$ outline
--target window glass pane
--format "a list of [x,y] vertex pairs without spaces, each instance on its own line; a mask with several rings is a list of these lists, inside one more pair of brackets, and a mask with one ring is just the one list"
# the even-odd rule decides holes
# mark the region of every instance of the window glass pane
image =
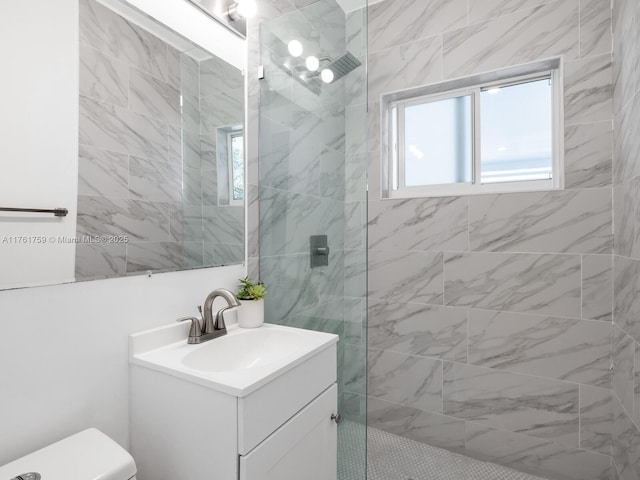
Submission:
[[234,135],[231,139],[232,161],[233,200],[244,200],[244,135]]
[[552,90],[549,78],[521,84],[499,88],[485,89],[481,94],[481,183],[488,183],[552,179]]
[[471,96],[463,96],[454,98],[405,107],[405,135],[404,148],[405,186],[413,186],[471,182],[472,150],[472,119]]

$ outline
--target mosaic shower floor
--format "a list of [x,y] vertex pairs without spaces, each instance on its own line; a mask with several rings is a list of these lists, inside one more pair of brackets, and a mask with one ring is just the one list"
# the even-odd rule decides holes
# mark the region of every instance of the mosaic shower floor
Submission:
[[[488,462],[484,462],[427,445],[372,428],[368,428],[368,480],[546,480],[540,477],[530,475]],[[344,444],[349,450],[342,453],[346,456],[340,464],[339,480],[363,480],[362,445],[364,434],[362,425],[351,422],[345,422],[341,427]]]

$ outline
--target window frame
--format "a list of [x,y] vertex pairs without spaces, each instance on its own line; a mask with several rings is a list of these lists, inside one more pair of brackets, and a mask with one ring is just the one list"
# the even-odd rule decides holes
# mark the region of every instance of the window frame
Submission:
[[242,137],[243,145],[245,140],[244,137],[245,134],[243,129],[239,130],[232,130],[227,132],[227,155],[229,195],[229,206],[244,206],[244,198],[246,195],[246,187],[243,193],[243,199],[235,199],[234,196],[235,188],[234,190],[233,147],[233,138]]
[[[524,192],[558,190],[564,188],[564,113],[562,64],[558,59],[529,66],[523,66],[443,83],[382,96],[381,123],[381,142],[387,145],[387,150],[382,149],[382,197],[395,199],[425,197],[456,196],[495,193]],[[547,78],[551,81],[552,123],[552,179],[502,182],[481,183],[481,93],[492,88],[513,86]],[[404,117],[403,112],[406,107],[455,98],[471,95],[471,149],[472,153],[471,182],[414,186],[406,186],[404,175]]]

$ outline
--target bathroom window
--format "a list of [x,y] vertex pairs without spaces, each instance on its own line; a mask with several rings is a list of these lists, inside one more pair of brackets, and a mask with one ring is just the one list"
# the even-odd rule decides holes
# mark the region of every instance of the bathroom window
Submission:
[[533,69],[523,75],[521,66],[516,77],[508,72],[494,72],[469,79],[457,80],[436,86],[425,87],[432,92],[425,94],[424,89],[393,94],[383,98],[384,128],[388,129],[389,153],[383,157],[386,197],[401,198],[558,189],[563,186],[562,163],[562,97],[559,68],[549,68],[548,62],[543,70]]
[[230,205],[243,205],[244,195],[244,131],[234,131],[227,134],[227,138],[229,162],[229,182],[231,194],[230,199]]

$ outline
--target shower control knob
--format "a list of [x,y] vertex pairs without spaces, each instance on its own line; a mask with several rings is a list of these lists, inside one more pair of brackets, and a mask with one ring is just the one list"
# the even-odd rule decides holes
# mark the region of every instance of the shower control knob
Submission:
[[332,414],[331,416],[331,420],[332,420],[337,424],[339,424],[340,423],[342,419],[340,414]]

